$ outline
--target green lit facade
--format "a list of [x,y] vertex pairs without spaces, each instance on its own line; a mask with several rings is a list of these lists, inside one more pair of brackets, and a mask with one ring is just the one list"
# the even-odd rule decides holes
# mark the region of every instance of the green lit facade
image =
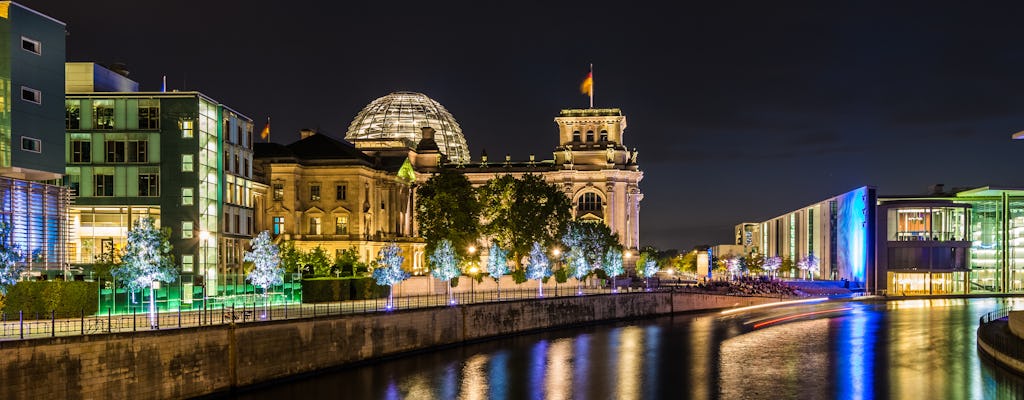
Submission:
[[171,284],[180,294],[176,296],[183,308],[196,307],[204,300],[226,301],[237,293],[253,292],[243,279],[242,255],[255,228],[255,203],[265,190],[265,186],[252,181],[253,122],[249,118],[197,92],[91,92],[66,94],[66,181],[76,196],[71,211],[72,226],[68,246],[70,262],[87,272],[100,257],[124,246],[128,230],[139,217],[152,216],[161,227],[170,228],[174,258],[181,271],[181,281]]

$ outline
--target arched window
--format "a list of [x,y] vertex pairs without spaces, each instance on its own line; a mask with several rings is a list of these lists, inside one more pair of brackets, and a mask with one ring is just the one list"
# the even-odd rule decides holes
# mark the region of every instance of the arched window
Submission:
[[592,130],[588,130],[586,134],[586,141],[589,142],[594,142],[594,131]]
[[588,211],[599,211],[601,208],[601,201],[597,194],[592,192],[588,192],[583,194],[578,201],[578,207],[579,211],[587,212]]
[[573,142],[580,142],[581,140],[581,135],[580,131],[577,130],[573,132],[572,139]]
[[601,130],[600,132],[599,141],[602,142],[607,142],[608,140],[608,131],[606,130]]

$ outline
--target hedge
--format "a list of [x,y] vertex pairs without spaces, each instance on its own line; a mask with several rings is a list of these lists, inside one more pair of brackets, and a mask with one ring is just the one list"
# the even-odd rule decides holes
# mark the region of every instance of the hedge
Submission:
[[303,292],[303,302],[309,303],[367,299],[382,298],[387,296],[389,287],[377,285],[374,279],[365,277],[346,277],[342,278],[316,278],[304,279],[302,284]]
[[80,315],[84,309],[85,315],[94,315],[98,310],[98,283],[94,282],[53,280],[55,281],[22,281],[9,288],[3,307],[3,312],[11,316],[23,310],[25,318],[34,318],[36,314],[48,317],[52,311],[59,315]]

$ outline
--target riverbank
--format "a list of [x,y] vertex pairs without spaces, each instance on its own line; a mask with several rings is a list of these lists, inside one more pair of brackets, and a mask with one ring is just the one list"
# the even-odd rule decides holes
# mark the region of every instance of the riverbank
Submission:
[[1024,375],[1024,311],[1004,311],[996,315],[988,314],[982,318],[977,331],[977,345],[980,352],[1004,367],[1020,375]]
[[388,313],[335,316],[295,320],[209,326],[171,330],[46,338],[0,343],[0,399],[132,397],[138,399],[181,398],[207,395],[295,375],[423,350],[531,331],[677,313],[746,306],[777,302],[777,298],[724,296],[695,293],[642,292],[515,301],[408,310]]

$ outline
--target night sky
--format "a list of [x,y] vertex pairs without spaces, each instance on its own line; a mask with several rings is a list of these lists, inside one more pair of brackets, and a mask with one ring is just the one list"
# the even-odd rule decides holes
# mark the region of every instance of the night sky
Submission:
[[925,193],[936,182],[950,187],[1024,184],[1024,142],[1009,139],[1024,125],[1024,3],[1007,1],[965,2],[704,2],[660,8],[627,1],[614,3],[496,2],[482,6],[448,6],[441,2],[340,2],[327,8],[326,2],[66,1],[23,0],[23,4],[68,23],[68,61],[124,62],[143,90],[158,91],[164,74],[171,89],[198,90],[255,119],[258,129],[272,115],[272,140],[286,144],[298,139],[299,128],[315,128],[334,137],[342,137],[355,114],[371,100],[396,90],[421,91],[444,105],[461,124],[474,159],[481,155],[550,158],[558,137],[553,119],[560,109],[588,106],[578,89],[591,61],[595,66],[595,107],[620,107],[629,119],[624,144],[637,148],[642,171],[641,243],[670,249],[731,242],[733,225],[745,221],[761,221],[862,185],[875,185],[881,195]]

